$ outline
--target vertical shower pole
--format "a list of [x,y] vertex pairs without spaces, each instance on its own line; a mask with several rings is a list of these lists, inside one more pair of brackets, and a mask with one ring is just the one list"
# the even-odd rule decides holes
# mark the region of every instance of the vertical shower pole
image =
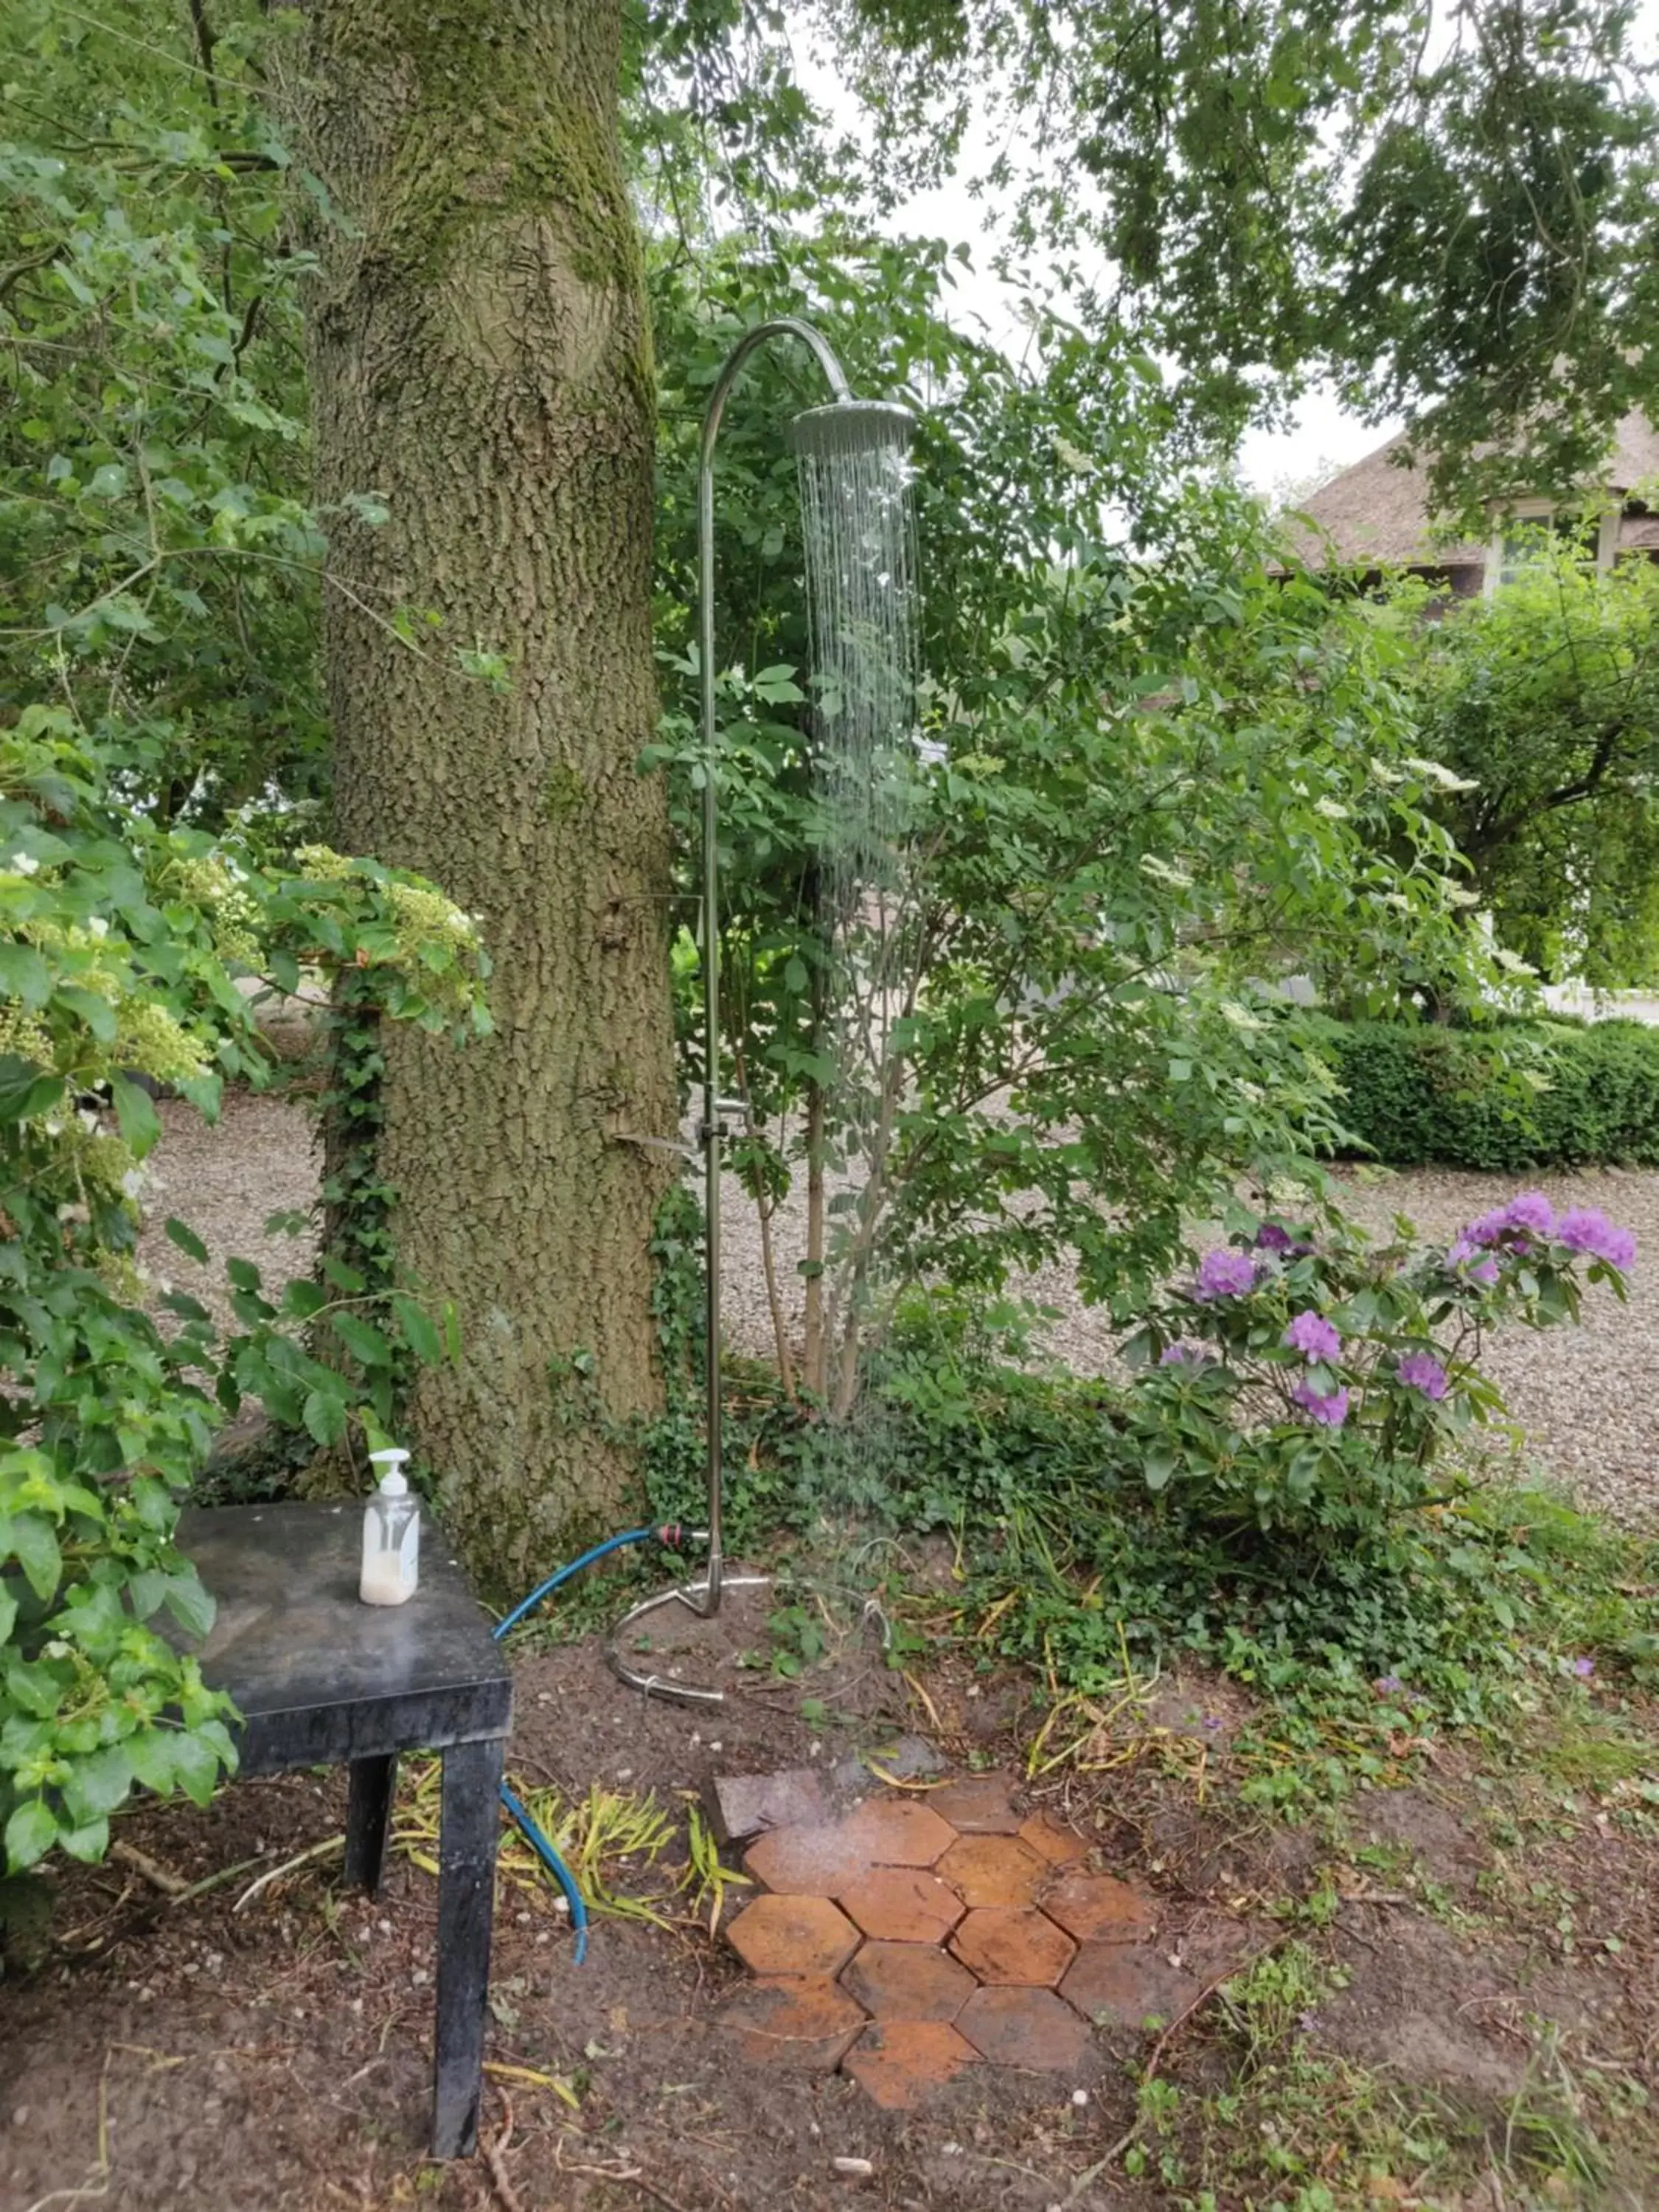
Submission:
[[720,422],[729,392],[750,351],[775,337],[790,337],[805,344],[817,360],[838,403],[853,396],[840,364],[820,332],[797,319],[779,317],[747,331],[728,356],[711,393],[702,427],[698,481],[699,643],[703,758],[702,907],[705,1070],[701,1137],[705,1163],[705,1297],[708,1568],[698,1610],[708,1617],[719,1612],[723,1581],[722,1496],[722,1406],[720,1367],[721,1112],[743,1110],[744,1101],[722,1098],[720,1090],[720,1005],[718,874],[719,761],[714,643],[714,458]]

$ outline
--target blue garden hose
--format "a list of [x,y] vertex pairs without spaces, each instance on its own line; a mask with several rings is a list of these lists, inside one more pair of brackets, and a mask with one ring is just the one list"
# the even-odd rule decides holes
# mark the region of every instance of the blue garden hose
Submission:
[[[560,1887],[568,1903],[572,1918],[574,1963],[585,1963],[588,1922],[585,1904],[573,1875],[538,1824],[504,1780],[499,1786],[500,1801]],[[499,1641],[556,1588],[586,1568],[614,1552],[641,1542],[655,1540],[672,1548],[679,1543],[682,1531],[677,1527],[645,1527],[615,1534],[563,1566],[539,1584],[496,1625],[492,1634]]]

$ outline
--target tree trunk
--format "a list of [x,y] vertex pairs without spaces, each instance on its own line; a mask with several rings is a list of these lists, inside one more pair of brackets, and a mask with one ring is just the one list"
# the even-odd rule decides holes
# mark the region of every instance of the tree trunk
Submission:
[[[677,1124],[665,935],[669,848],[664,792],[635,769],[655,723],[650,586],[654,395],[641,268],[617,137],[621,0],[313,0],[295,100],[301,155],[333,201],[334,217],[309,225],[320,262],[307,308],[319,504],[331,519],[325,638],[341,844],[427,873],[479,920],[492,962],[493,1036],[461,1049],[387,1023],[378,1168],[397,1193],[390,1226],[400,1273],[428,1297],[453,1299],[464,1336],[459,1364],[421,1370],[408,1408],[413,1440],[440,1476],[447,1520],[479,1572],[514,1585],[553,1562],[571,1524],[610,1522],[624,1504],[629,1469],[611,1424],[655,1409],[659,1390],[650,1316],[649,1224],[669,1170],[620,1132],[670,1135]],[[510,689],[500,693],[459,667],[461,649],[505,655]],[[380,527],[334,507],[361,494],[385,503]],[[388,628],[398,608],[417,611],[416,650]]]

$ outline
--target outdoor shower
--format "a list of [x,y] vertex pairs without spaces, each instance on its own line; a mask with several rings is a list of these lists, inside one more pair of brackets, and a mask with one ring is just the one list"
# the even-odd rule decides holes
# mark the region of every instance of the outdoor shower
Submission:
[[747,1100],[724,1095],[720,1088],[718,854],[719,796],[714,634],[714,456],[722,415],[732,387],[751,352],[776,337],[803,343],[821,366],[833,400],[796,415],[788,431],[797,459],[802,505],[811,649],[826,726],[836,734],[826,754],[823,796],[839,827],[830,867],[842,896],[854,896],[884,834],[879,745],[909,720],[915,561],[908,453],[914,418],[902,404],[855,398],[835,354],[818,331],[798,318],[779,318],[750,329],[731,351],[713,388],[702,424],[698,480],[699,665],[703,766],[701,915],[705,1064],[698,1137],[705,1173],[708,1561],[704,1574],[634,1607],[619,1625],[607,1654],[614,1671],[630,1686],[693,1704],[722,1703],[724,1692],[636,1671],[623,1661],[617,1646],[628,1630],[661,1607],[678,1604],[707,1619],[719,1612],[724,1588],[763,1586],[769,1576],[726,1577],[723,1559],[720,1340],[720,1185],[724,1116],[748,1115]]

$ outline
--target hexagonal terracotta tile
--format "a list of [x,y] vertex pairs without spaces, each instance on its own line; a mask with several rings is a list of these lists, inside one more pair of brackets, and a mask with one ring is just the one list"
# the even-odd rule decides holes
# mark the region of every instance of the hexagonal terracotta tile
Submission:
[[715,2027],[735,2036],[738,2052],[746,2063],[792,2072],[820,2073],[833,2071],[866,2024],[866,2014],[843,1989],[826,1978],[757,1979],[738,1990],[716,2018]]
[[1060,1985],[1060,1994],[1086,2017],[1099,2023],[1139,2029],[1152,2017],[1171,2021],[1196,1994],[1200,1985],[1192,1975],[1170,1965],[1166,1958],[1142,1945],[1109,1942],[1085,1945]]
[[872,1861],[837,1823],[784,1826],[761,1837],[744,1855],[744,1868],[763,1887],[777,1893],[830,1898],[868,1871]]
[[936,1947],[918,1943],[871,1941],[865,1943],[843,1973],[843,1985],[866,2010],[878,2019],[950,2022],[977,1984],[967,1969]]
[[1049,1990],[1023,1987],[980,1988],[966,2002],[956,2023],[957,2032],[985,2057],[996,2063],[1036,2070],[1066,2072],[1078,2067],[1089,2049],[1089,2031],[1080,2017]]
[[1114,1877],[1073,1870],[1066,1873],[1042,1896],[1042,1910],[1079,1942],[1132,1942],[1142,1936],[1154,1925],[1155,1913],[1152,1901]]
[[843,2069],[855,2078],[878,2104],[890,2109],[911,2110],[930,2089],[942,2086],[976,2057],[975,2051],[954,2028],[942,2021],[887,2021],[872,2023],[846,2055]]
[[969,1907],[1027,1905],[1033,1901],[1040,1887],[1052,1875],[1052,1865],[1017,1837],[991,1834],[963,1837],[951,1846],[937,1863],[935,1871],[957,1890]]
[[1009,1778],[999,1774],[964,1778],[928,1792],[928,1805],[940,1817],[964,1834],[1016,1834],[1020,1828],[1023,1817],[1012,1810],[1011,1800],[1013,1784]]
[[1062,1866],[1082,1863],[1090,1846],[1084,1837],[1048,1814],[1039,1814],[1026,1821],[1018,1831],[1020,1838],[1051,1864]]
[[956,1839],[956,1831],[926,1804],[915,1800],[871,1799],[855,1809],[842,1824],[843,1833],[875,1864],[930,1868]]
[[961,1962],[984,1984],[1052,1987],[1059,1983],[1075,1957],[1075,1945],[1047,1916],[1031,1907],[994,1907],[970,1911],[955,1931],[950,1948]]
[[765,1895],[746,1905],[728,1925],[727,1938],[753,1972],[761,1977],[834,1977],[852,1956],[860,1941],[858,1929],[828,1899],[805,1896]]
[[909,1868],[879,1868],[839,1893],[838,1902],[866,1936],[883,1940],[921,1943],[940,1943],[963,1913],[959,1898],[932,1873]]

